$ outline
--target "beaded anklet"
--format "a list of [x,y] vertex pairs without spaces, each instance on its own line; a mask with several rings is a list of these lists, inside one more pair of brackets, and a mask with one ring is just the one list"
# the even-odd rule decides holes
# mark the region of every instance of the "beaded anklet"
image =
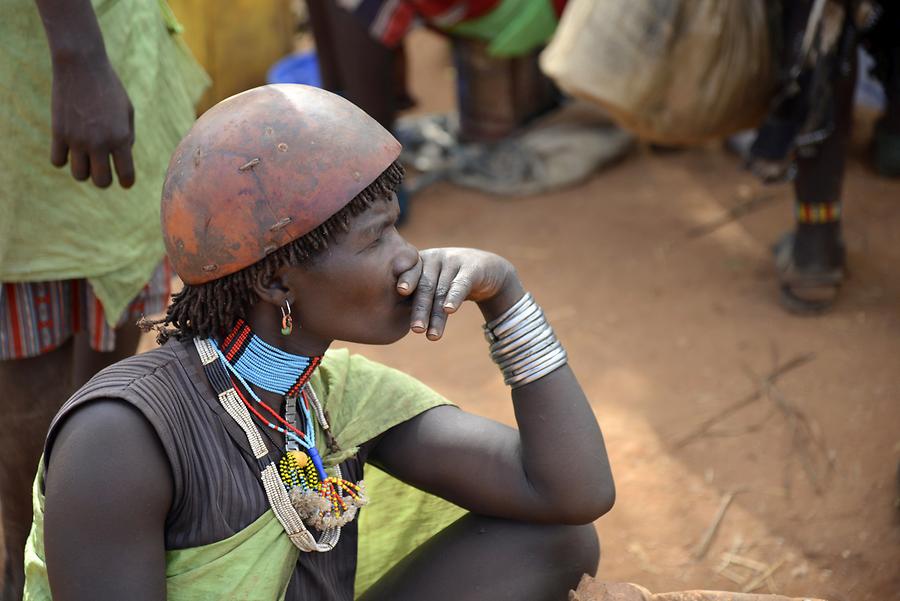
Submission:
[[796,218],[799,223],[810,224],[818,224],[831,223],[839,221],[841,217],[841,202],[817,203],[801,203],[795,204],[795,212]]

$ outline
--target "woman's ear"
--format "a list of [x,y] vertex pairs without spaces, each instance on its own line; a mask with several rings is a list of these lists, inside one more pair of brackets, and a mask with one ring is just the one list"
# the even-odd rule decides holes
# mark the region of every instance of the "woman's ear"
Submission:
[[254,283],[254,290],[260,301],[269,303],[276,306],[281,306],[286,300],[292,304],[295,300],[283,277],[284,268],[280,268],[268,278],[264,273],[257,274]]

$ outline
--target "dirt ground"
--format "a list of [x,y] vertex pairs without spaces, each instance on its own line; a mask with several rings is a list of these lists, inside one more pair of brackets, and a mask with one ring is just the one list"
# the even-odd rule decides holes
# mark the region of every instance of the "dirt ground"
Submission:
[[[798,319],[779,307],[769,246],[791,225],[791,191],[788,186],[763,187],[716,145],[663,156],[642,149],[575,189],[522,200],[491,197],[440,183],[416,196],[404,234],[419,246],[477,246],[510,258],[551,319],[603,426],[619,490],[615,509],[596,523],[603,544],[602,579],[638,582],[654,591],[706,588],[737,590],[757,584],[757,591],[844,601],[900,599],[900,510],[897,505],[897,468],[900,457],[900,280],[896,276],[900,255],[900,182],[876,178],[862,160],[869,121],[862,120],[845,187],[846,241],[852,273],[834,310],[825,316]],[[487,355],[476,308],[468,307],[452,319],[445,340],[435,344],[414,336],[388,348],[359,348],[371,357],[409,371],[467,409],[513,424],[508,394]],[[413,90],[424,112],[453,108],[453,73],[443,44],[428,34],[418,34],[410,45]],[[755,210],[702,236],[691,233],[755,198]],[[729,494],[735,495],[702,558],[698,547]],[[744,406],[689,442],[684,439],[717,414],[749,397]],[[776,367],[798,359],[797,363],[768,388],[766,379]]]

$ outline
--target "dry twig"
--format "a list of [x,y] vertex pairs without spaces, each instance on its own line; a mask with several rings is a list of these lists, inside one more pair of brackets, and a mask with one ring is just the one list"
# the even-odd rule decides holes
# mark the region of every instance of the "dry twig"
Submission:
[[710,234],[723,226],[755,211],[776,198],[776,195],[772,193],[765,193],[754,196],[747,200],[731,208],[723,215],[718,218],[704,224],[701,224],[690,229],[686,233],[687,239],[695,239]]
[[815,357],[814,352],[797,356],[772,370],[763,381],[762,385],[745,397],[730,405],[704,421],[696,428],[675,442],[674,448],[681,448],[703,436],[709,433],[711,428],[730,416],[760,399],[765,395],[770,387],[783,375],[812,361]]
[[694,559],[699,560],[703,559],[708,551],[715,536],[724,518],[728,508],[736,495],[742,490],[728,492],[723,496],[718,509],[714,518],[694,552]]
[[786,559],[782,558],[781,559],[767,568],[764,572],[748,582],[742,589],[742,592],[752,592],[764,584],[784,563]]
[[763,572],[768,567],[765,563],[733,553],[728,552],[723,554],[723,561],[727,562],[726,566],[732,564],[740,566],[759,572]]

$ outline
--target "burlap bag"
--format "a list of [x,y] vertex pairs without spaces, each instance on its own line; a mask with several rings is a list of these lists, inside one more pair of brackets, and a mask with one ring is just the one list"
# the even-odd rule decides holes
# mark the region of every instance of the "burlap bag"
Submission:
[[762,0],[723,1],[719,0],[570,0],[555,36],[540,58],[541,69],[569,94],[596,102],[607,109],[621,126],[643,138],[664,144],[689,144],[723,136],[757,124],[767,110],[774,85],[774,70],[766,3]]

